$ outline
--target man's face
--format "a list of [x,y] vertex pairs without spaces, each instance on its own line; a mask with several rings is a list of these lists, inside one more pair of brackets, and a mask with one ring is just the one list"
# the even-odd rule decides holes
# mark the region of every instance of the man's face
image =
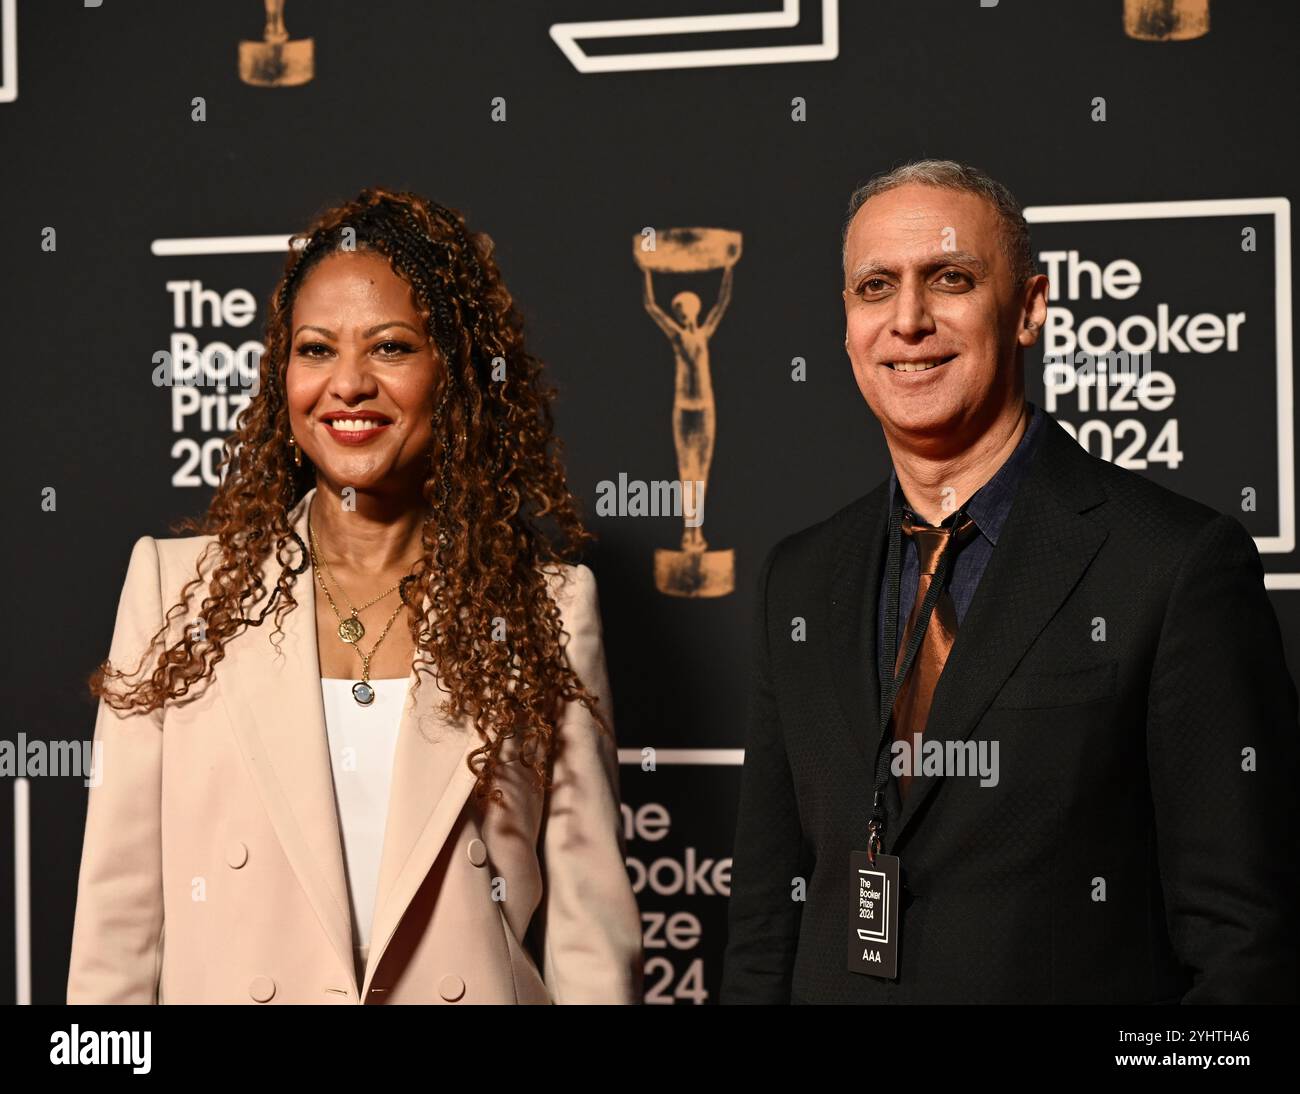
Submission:
[[846,346],[861,393],[889,436],[940,450],[962,450],[985,431],[1001,412],[1023,400],[1023,383],[1015,349],[1035,343],[1046,313],[1046,278],[1040,275],[1017,287],[1000,242],[997,214],[977,195],[911,183],[872,197],[857,211],[846,240],[845,285]]

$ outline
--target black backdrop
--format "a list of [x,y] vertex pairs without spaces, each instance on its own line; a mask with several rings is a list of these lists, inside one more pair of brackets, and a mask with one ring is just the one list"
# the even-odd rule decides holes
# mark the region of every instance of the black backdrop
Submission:
[[[465,211],[472,226],[493,235],[506,280],[527,318],[531,349],[551,367],[571,480],[601,540],[588,558],[599,579],[628,813],[628,852],[645,919],[649,1000],[716,1001],[741,747],[753,581],[768,546],[874,487],[888,472],[887,451],[844,357],[838,234],[848,192],[873,173],[920,156],[952,158],[982,166],[1037,210],[1035,250],[1072,249],[1103,264],[1125,256],[1142,268],[1143,290],[1131,300],[1067,302],[1075,329],[1088,316],[1248,312],[1236,352],[1152,354],[1179,386],[1171,409],[1089,414],[1065,399],[1054,415],[1123,442],[1139,420],[1149,443],[1175,417],[1183,462],[1144,472],[1241,519],[1260,544],[1294,673],[1300,657],[1291,418],[1289,202],[1296,188],[1295,12],[1289,3],[1214,4],[1209,34],[1191,41],[1140,41],[1125,35],[1122,0],[806,2],[791,29],[637,40],[634,51],[824,44],[838,8],[838,53],[830,59],[586,73],[572,65],[548,33],[553,22],[776,10],[774,0],[424,0],[402,3],[290,0],[286,13],[290,37],[314,39],[315,77],[300,87],[251,87],[238,78],[237,42],[261,37],[264,13],[258,0],[0,2],[17,19],[0,104],[3,287],[0,338],[9,383],[11,564],[6,568],[8,738],[88,739],[95,719],[83,679],[105,653],[131,544],[204,507],[210,487],[183,485],[188,461],[221,430],[191,414],[173,422],[173,394],[151,384],[152,356],[178,333],[235,344],[260,338],[263,305],[283,260],[272,252],[166,255],[167,241],[289,234],[318,210],[372,183],[417,190]],[[595,516],[599,481],[674,479],[672,352],[643,310],[631,239],[644,227],[720,227],[744,234],[733,300],[711,347],[718,427],[704,530],[712,545],[736,550],[736,593],[711,600],[667,597],[653,583],[653,550],[678,545],[680,519]],[[30,954],[33,1000],[63,999],[86,793],[79,777],[40,777],[4,784],[0,924],[15,927],[15,855],[30,848],[30,935],[0,946],[0,997],[18,998],[22,954]],[[167,283],[180,279],[256,299],[255,321],[237,330],[177,323]],[[1248,204],[1083,214],[1056,206],[1229,200]],[[1031,399],[1044,404],[1041,359],[1027,362]],[[27,797],[30,817],[15,834],[13,801]],[[589,56],[626,51],[629,44],[594,41]],[[1258,250],[1241,251],[1242,228],[1257,229]],[[658,749],[657,769],[641,770],[643,747]],[[791,381],[792,359],[805,359],[807,381]],[[1241,511],[1244,488],[1257,490],[1257,509]],[[194,97],[204,98],[206,121],[192,120]],[[46,488],[57,490],[57,510],[41,508]],[[45,229],[56,229],[57,250],[42,249]]]

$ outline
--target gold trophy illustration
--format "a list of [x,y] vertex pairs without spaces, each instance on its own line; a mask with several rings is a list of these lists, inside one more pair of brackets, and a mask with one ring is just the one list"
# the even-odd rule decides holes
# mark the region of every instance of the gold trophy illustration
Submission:
[[1125,0],[1124,21],[1126,35],[1136,39],[1152,41],[1175,41],[1193,39],[1208,34],[1210,18],[1209,0]]
[[[654,570],[656,587],[664,594],[685,597],[719,597],[735,591],[734,550],[709,548],[702,532],[705,492],[715,440],[716,414],[710,371],[709,342],[730,302],[734,267],[741,254],[742,236],[739,232],[714,228],[675,228],[656,233],[649,249],[641,235],[633,236],[633,256],[644,275],[644,302],[647,312],[667,337],[675,355],[675,393],[672,420],[685,528],[679,549],[656,549]],[[696,293],[682,290],[671,299],[671,315],[656,304],[653,274],[703,273],[722,270],[718,299],[702,322],[698,321],[702,302]]]
[[263,41],[242,40],[239,44],[239,74],[242,81],[251,85],[267,87],[299,86],[312,80],[314,76],[314,41],[310,38],[291,40],[284,24],[284,0],[265,0],[266,21]]

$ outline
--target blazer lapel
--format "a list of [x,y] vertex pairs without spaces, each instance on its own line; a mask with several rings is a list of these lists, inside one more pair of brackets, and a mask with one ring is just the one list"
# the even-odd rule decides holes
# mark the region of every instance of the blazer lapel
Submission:
[[[1080,579],[1107,536],[1106,529],[1078,514],[1105,500],[1089,455],[1050,416],[1042,423],[1045,433],[1025,472],[1011,510],[953,646],[935,692],[923,741],[964,741],[1022,657]],[[938,776],[917,775],[897,821],[886,828],[886,848],[891,851],[940,781]]]
[[[265,638],[273,628],[274,608],[259,628],[251,628],[229,646],[220,670],[222,698],[235,734],[280,843],[338,957],[347,982],[357,991],[351,914],[323,704],[316,626],[315,578],[309,566],[294,583],[296,606],[286,617],[278,656]],[[474,784],[466,759],[479,740],[469,719],[451,724],[436,711],[443,694],[427,672],[411,700],[417,665],[432,659],[416,651],[396,743],[375,912],[361,999],[403,914],[442,847]],[[290,522],[305,545],[308,539],[307,519],[314,488],[289,512]],[[281,567],[272,557],[262,568],[266,588],[274,589]],[[294,546],[285,557],[295,567],[301,561]]]
[[880,699],[876,623],[879,595],[878,583],[884,557],[888,513],[887,482],[848,509],[835,535],[830,577],[830,614],[831,655],[837,696],[843,717],[839,724],[846,742],[851,742],[853,754],[863,765],[860,772],[868,789],[868,813],[875,769],[874,751],[879,739],[878,721]]
[[418,688],[412,692],[420,662],[432,666],[432,658],[417,650],[396,743],[389,802],[373,920],[361,999],[369,992],[380,963],[405,912],[438,857],[476,781],[467,757],[481,743],[471,718],[449,721],[437,709],[446,692],[441,691],[435,678],[425,672]]
[[[298,605],[286,615],[279,654],[270,643],[275,608],[258,627],[249,627],[228,648],[218,671],[220,691],[237,740],[282,847],[354,988],[355,978],[350,912],[324,717],[315,621],[314,579],[309,566],[295,581],[293,592]],[[313,488],[290,513],[290,520],[305,545],[307,538],[306,521]],[[274,590],[281,570],[273,554],[261,570],[267,590]],[[286,549],[286,560],[295,567],[303,561],[295,544]]]

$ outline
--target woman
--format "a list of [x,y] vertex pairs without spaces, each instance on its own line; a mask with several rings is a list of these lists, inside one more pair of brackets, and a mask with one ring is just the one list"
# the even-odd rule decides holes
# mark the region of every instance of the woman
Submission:
[[206,519],[178,526],[195,536],[135,543],[109,657],[93,677],[103,781],[90,792],[68,987],[68,1002],[420,1003],[640,1001],[640,919],[624,866],[614,746],[594,575],[567,561],[587,539],[564,479],[539,362],[525,351],[521,320],[500,277],[488,236],[468,232],[459,214],[411,194],[371,189],[324,215],[295,244],[269,308],[259,387],[229,447]]

